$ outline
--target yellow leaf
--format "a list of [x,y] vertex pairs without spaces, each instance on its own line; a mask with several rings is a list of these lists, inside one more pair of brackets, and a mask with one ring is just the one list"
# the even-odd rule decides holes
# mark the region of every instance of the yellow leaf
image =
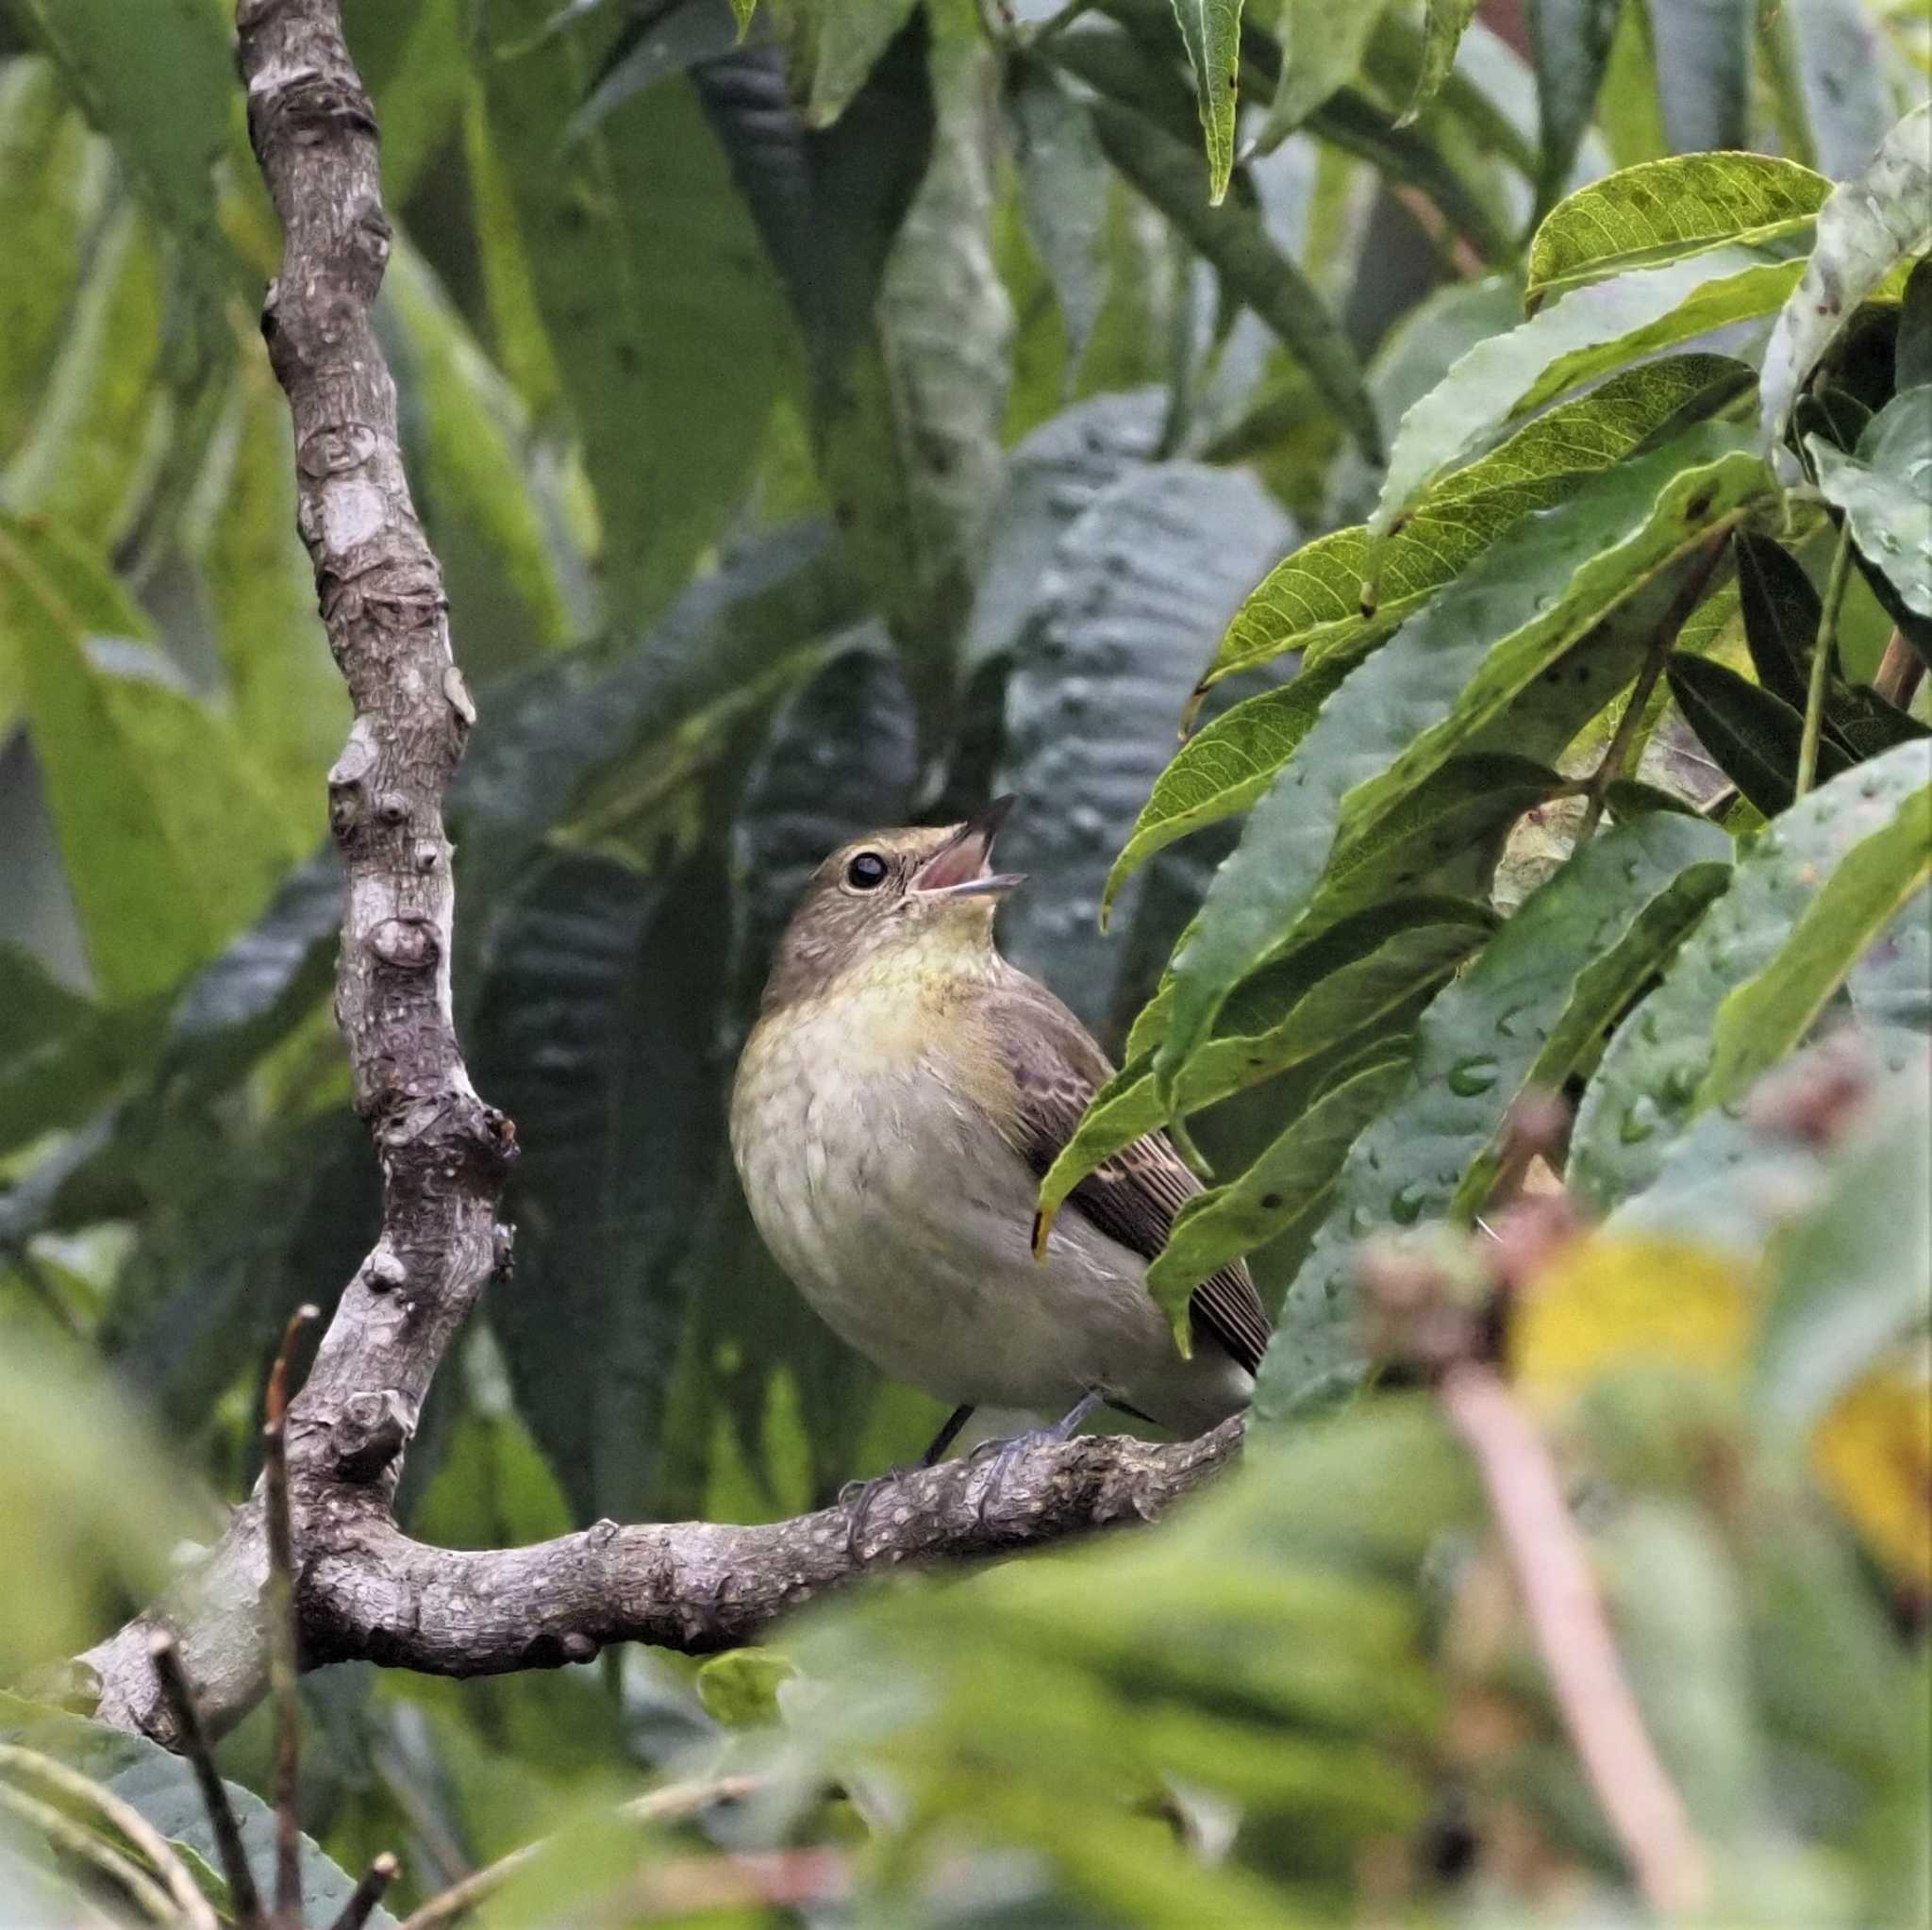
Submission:
[[1730,1256],[1678,1241],[1649,1238],[1588,1237],[1563,1247],[1539,1274],[1512,1323],[1512,1363],[1515,1379],[1541,1404],[1562,1406],[1612,1368],[1644,1365],[1688,1367],[1728,1381],[1741,1370],[1757,1308],[1756,1282]]
[[1862,1376],[1831,1407],[1814,1434],[1811,1458],[1821,1485],[1852,1522],[1874,1555],[1902,1581],[1924,1596],[1932,1595],[1932,1395],[1927,1360],[1923,1352],[1916,1363],[1884,1362]]

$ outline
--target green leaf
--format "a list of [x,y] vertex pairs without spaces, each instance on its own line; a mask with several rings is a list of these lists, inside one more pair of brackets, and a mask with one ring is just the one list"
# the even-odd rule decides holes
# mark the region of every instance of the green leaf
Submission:
[[9,272],[0,284],[0,459],[11,455],[40,404],[65,336],[86,258],[85,244],[109,177],[105,144],[91,135],[48,59],[24,56],[8,60],[0,72],[0,231],[8,235]]
[[1781,1429],[1807,1430],[1890,1344],[1923,1325],[1926,1279],[1932,1275],[1932,1191],[1924,1184],[1924,1151],[1931,1129],[1923,1061],[1917,1071],[1892,1080],[1871,1113],[1831,1156],[1824,1179],[1807,1208],[1773,1246],[1774,1273],[1757,1347],[1754,1406]]
[[1726,243],[1760,244],[1807,231],[1832,190],[1829,180],[1790,161],[1749,153],[1685,154],[1624,169],[1572,193],[1541,222],[1530,245],[1524,302],[1533,310],[1550,294],[1628,269],[1653,265]]
[[1932,509],[1928,509],[1928,490],[1932,490],[1932,384],[1896,393],[1860,436],[1856,456],[1844,456],[1816,434],[1805,439],[1822,495],[1844,515],[1862,557],[1886,577],[1904,605],[1919,616],[1932,618]]
[[0,630],[12,634],[24,653],[28,722],[95,979],[109,1003],[165,990],[255,912],[292,854],[291,837],[225,724],[171,681],[164,661],[139,644],[111,641],[140,636],[143,626],[110,577],[80,545],[49,526],[0,516]]
[[816,46],[806,114],[808,125],[825,128],[837,121],[865,83],[891,43],[906,25],[916,0],[847,0],[814,13]]
[[1593,114],[1608,63],[1614,29],[1622,0],[1530,0],[1527,23],[1530,51],[1537,77],[1541,155],[1537,175],[1537,208],[1544,210],[1557,201],[1570,179]]
[[1414,92],[1395,125],[1405,127],[1414,123],[1452,72],[1457,48],[1476,9],[1476,0],[1425,0],[1423,57]]
[[1868,837],[1889,826],[1907,800],[1924,785],[1930,749],[1914,742],[1857,767],[1812,791],[1777,818],[1742,851],[1730,890],[1688,941],[1658,988],[1617,1031],[1585,1095],[1573,1136],[1569,1180],[1586,1197],[1606,1206],[1641,1189],[1657,1174],[1673,1137],[1704,1105],[1715,1051],[1713,1032],[1729,994],[1773,968],[1839,865]]
[[[1704,747],[1742,795],[1765,816],[1774,816],[1792,803],[1803,724],[1802,713],[1782,699],[1719,662],[1675,651],[1665,666],[1670,690]],[[1828,777],[1846,768],[1849,761],[1831,742],[1820,741],[1819,772]]]
[[1932,383],[1932,259],[1922,259],[1911,268],[1904,292],[1894,349],[1894,389],[1897,393]]
[[1801,263],[1768,261],[1746,248],[1725,248],[1576,290],[1507,334],[1491,338],[1462,358],[1442,382],[1404,415],[1391,454],[1389,471],[1369,526],[1372,536],[1387,537],[1423,490],[1445,470],[1466,461],[1505,425],[1574,386],[1681,341],[1774,310],[1798,278]]
[[79,1125],[144,1063],[159,1026],[159,1015],[151,1002],[105,1010],[51,978],[34,957],[11,944],[0,944],[0,1155],[50,1132]]
[[1865,1028],[1892,1027],[1932,1035],[1932,891],[1909,903],[1855,963],[1846,985],[1854,1009]]
[[930,728],[950,697],[958,639],[1000,479],[999,432],[1004,409],[1011,309],[991,251],[991,190],[979,123],[984,49],[940,40],[931,55],[939,118],[932,158],[884,266],[874,324],[845,374],[822,379],[816,402],[821,474],[854,565],[899,642]]
[[1072,98],[1054,71],[1045,63],[1021,56],[1009,62],[1006,84],[1006,103],[1027,230],[1054,289],[1064,326],[1067,370],[1076,371],[1101,316],[1108,291],[1108,169],[1085,106]]
[[1383,8],[1378,0],[1365,0],[1362,5],[1339,8],[1324,0],[1284,0],[1278,30],[1282,45],[1279,82],[1257,141],[1262,153],[1270,151],[1341,88],[1355,79]]
[[1657,95],[1668,142],[1679,154],[1746,147],[1749,137],[1749,101],[1755,0],[1665,0],[1648,8],[1655,55]]
[[694,1684],[706,1712],[727,1728],[776,1723],[780,1719],[779,1692],[785,1683],[798,1675],[797,1666],[786,1655],[765,1649],[741,1648],[709,1658],[698,1670]]
[[444,572],[453,604],[467,612],[464,633],[466,673],[479,684],[568,641],[574,628],[523,447],[521,411],[513,393],[488,361],[423,258],[407,241],[393,247],[382,288],[386,308],[400,325],[401,341],[391,339],[402,390],[410,405],[404,417],[405,452],[420,512]]
[[1208,163],[1209,206],[1220,207],[1225,195],[1232,171],[1239,81],[1241,0],[1171,0],[1192,74]]
[[1180,1335],[1188,1323],[1191,1290],[1224,1265],[1276,1238],[1320,1206],[1357,1137],[1396,1094],[1407,1077],[1411,1040],[1383,1040],[1367,1055],[1374,1061],[1332,1088],[1265,1148],[1241,1178],[1195,1196],[1180,1209],[1165,1248],[1147,1270],[1146,1286]]
[[1813,156],[1824,174],[1843,180],[1866,167],[1883,139],[1892,115],[1887,82],[1887,50],[1877,18],[1857,0],[1807,0],[1803,6],[1782,8],[1768,25],[1773,32],[1782,29],[1789,49]]
[[[221,1855],[192,1764],[142,1735],[63,1713],[0,1692],[0,1739],[52,1756],[85,1774],[131,1805],[169,1842],[189,1852],[211,1872],[220,1871]],[[297,1841],[304,1921],[326,1923],[347,1904],[356,1883],[305,1834]],[[273,1811],[248,1789],[227,1782],[225,1789],[260,1895],[275,1894],[275,1822]],[[395,1930],[396,1918],[378,1905],[365,1920],[379,1930]]]
[[1786,302],[1765,353],[1760,391],[1760,419],[1767,450],[1781,441],[1794,404],[1815,366],[1857,308],[1901,259],[1932,249],[1932,105],[1915,108],[1890,130],[1864,173],[1836,189],[1817,216],[1816,242],[1800,282]]
[[1275,248],[1257,212],[1238,203],[1211,205],[1200,159],[1155,125],[1105,99],[1092,108],[1101,145],[1114,164],[1220,273],[1229,290],[1258,315],[1307,370],[1329,404],[1340,414],[1366,454],[1379,455],[1380,430],[1358,361],[1339,323],[1299,268]]
[[1229,990],[1284,940],[1308,907],[1332,843],[1357,835],[1507,709],[1615,606],[1665,571],[1680,554],[1724,529],[1770,486],[1765,469],[1724,428],[1707,425],[1590,480],[1567,502],[1517,526],[1341,686],[1275,788],[1252,813],[1241,846],[1214,878],[1197,929],[1176,958],[1174,1023],[1157,1062],[1163,1088],[1171,1095],[1182,1066],[1205,1037]]
[[[1804,908],[1782,948],[1759,972],[1726,993],[1717,1010],[1710,1043],[1710,1062],[1695,1098],[1698,1108],[1740,1100],[1754,1080],[1803,1039],[1862,954],[1932,879],[1932,784],[1900,799],[1890,822],[1852,846]],[[1903,747],[1898,756],[1932,770],[1932,751],[1918,745]]]
[[[1004,949],[1015,962],[1058,987],[1089,1025],[1104,1029],[1125,949],[1104,939],[1097,917],[1109,854],[1125,836],[1166,759],[1193,674],[1231,607],[1292,532],[1281,511],[1247,473],[1172,462],[1130,471],[1102,492],[1060,538],[1040,581],[1041,600],[1022,635],[1007,693],[1004,754],[994,789],[1039,802],[1020,811],[1000,840],[1001,861],[1030,879],[1002,915]],[[1105,703],[1107,729],[1091,726],[1097,700]]]
[[1420,1020],[1416,1056],[1404,1092],[1358,1140],[1342,1169],[1325,1221],[1286,1296],[1278,1330],[1257,1385],[1257,1410],[1270,1420],[1291,1414],[1353,1381],[1361,1370],[1360,1339],[1354,1326],[1354,1256],[1363,1236],[1448,1214],[1466,1223],[1480,1211],[1495,1174],[1509,1109],[1527,1091],[1558,1090],[1624,1004],[1669,955],[1724,882],[1730,840],[1716,827],[1696,819],[1660,812],[1617,826],[1579,849],[1507,922],[1467,972],[1436,997]]
[[[482,59],[489,115],[488,141],[502,162],[530,276],[596,497],[608,609],[635,622],[660,611],[735,509],[762,446],[774,399],[799,366],[797,340],[725,159],[689,82],[675,78],[641,96],[575,141],[567,138],[594,64],[598,35],[575,27],[542,38],[552,0],[508,0],[489,16],[497,42],[525,51]],[[676,463],[640,460],[639,451],[676,448]]]
[[1107,878],[1100,900],[1104,925],[1120,887],[1154,854],[1181,837],[1243,810],[1259,797],[1312,725],[1321,707],[1354,664],[1346,657],[1332,654],[1318,669],[1305,669],[1291,682],[1238,704],[1192,736],[1158,776]]
[[[1297,1065],[1304,1065],[1389,1017],[1444,978],[1483,943],[1496,923],[1484,908],[1465,899],[1419,897],[1394,899],[1332,926],[1246,981],[1223,1011],[1215,1035],[1186,1071],[1179,1106],[1190,1112]],[[1048,1225],[1075,1187],[1117,1153],[1162,1124],[1161,1106],[1146,1056],[1163,1020],[1156,999],[1129,1041],[1129,1063],[1094,1096],[1075,1133],[1041,1182],[1038,1208]]]

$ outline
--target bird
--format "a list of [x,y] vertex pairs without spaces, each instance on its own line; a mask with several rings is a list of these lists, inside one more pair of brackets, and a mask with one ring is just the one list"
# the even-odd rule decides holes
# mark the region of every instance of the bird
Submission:
[[740,1055],[728,1119],[733,1156],[751,1214],[772,1255],[832,1330],[882,1371],[947,1403],[953,1410],[923,1458],[931,1466],[980,1406],[1060,1417],[1038,1432],[1064,1440],[1103,1403],[1185,1436],[1209,1428],[1247,1406],[1271,1325],[1244,1262],[1224,1267],[1192,1292],[1187,1355],[1143,1277],[1200,1183],[1160,1131],[1137,1140],[1079,1183],[1036,1252],[1037,1189],[1113,1067],[1100,1046],[1055,992],[1005,959],[995,943],[994,911],[1024,877],[992,870],[992,843],[1015,799],[1003,796],[962,824],[881,830],[837,849],[813,872],[776,947],[758,1017]]

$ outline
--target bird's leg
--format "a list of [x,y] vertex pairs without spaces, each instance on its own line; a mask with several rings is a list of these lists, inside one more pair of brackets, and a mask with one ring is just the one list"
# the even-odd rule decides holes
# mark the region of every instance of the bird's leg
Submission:
[[956,1407],[940,1429],[923,1456],[920,1465],[925,1468],[934,1466],[952,1444],[964,1425],[975,1411],[974,1404],[964,1404]]
[[999,1441],[983,1442],[972,1452],[974,1457],[987,1449],[994,1452],[993,1467],[977,1503],[977,1518],[982,1525],[987,1525],[991,1509],[1001,1494],[1014,1462],[1032,1446],[1067,1441],[1108,1397],[1101,1389],[1091,1389],[1061,1420],[1046,1428],[1031,1430]]
[[[848,1511],[847,1550],[855,1564],[862,1559],[860,1542],[865,1522],[881,1489],[909,1472],[904,1467],[894,1467],[868,1480],[849,1482],[840,1489],[838,1500]],[[929,1469],[940,1459],[975,1410],[972,1404],[956,1406],[923,1455],[919,1466]]]

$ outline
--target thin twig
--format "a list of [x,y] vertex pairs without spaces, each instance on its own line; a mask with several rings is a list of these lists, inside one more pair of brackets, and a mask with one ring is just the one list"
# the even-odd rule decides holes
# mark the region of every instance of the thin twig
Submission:
[[86,1775],[53,1757],[21,1745],[0,1743],[0,1770],[13,1769],[31,1775],[94,1809],[148,1859],[172,1899],[175,1911],[185,1930],[221,1930],[214,1911],[172,1845],[128,1803]]
[[214,1761],[176,1641],[171,1631],[158,1631],[149,1643],[154,1668],[174,1718],[180,1747],[194,1772],[204,1805],[216,1839],[220,1860],[241,1930],[256,1930],[262,1921],[260,1902],[237,1820],[225,1785]]
[[1620,1665],[1580,1534],[1569,1513],[1548,1448],[1501,1377],[1487,1365],[1465,1360],[1450,1364],[1438,1383],[1442,1408],[1474,1457],[1568,1733],[1649,1905],[1663,1913],[1695,1910],[1707,1893],[1707,1867],[1679,1795],[1657,1755]]
[[[760,1786],[758,1777],[741,1776],[692,1779],[666,1786],[623,1804],[616,1812],[623,1820],[648,1824],[659,1824],[685,1820],[705,1810],[745,1799]],[[431,1930],[456,1921],[493,1894],[509,1877],[552,1846],[546,1838],[517,1848],[425,1902],[404,1922],[400,1930]]]
[[1811,667],[1794,786],[1794,796],[1801,799],[1814,787],[1824,705],[1836,652],[1837,626],[1851,563],[1851,533],[1848,522],[1840,529],[1824,593]]
[[331,1925],[329,1930],[362,1930],[399,1870],[398,1860],[391,1853],[384,1852],[375,1857]]
[[275,1812],[275,1874],[273,1923],[275,1930],[301,1930],[302,1903],[299,1849],[299,1716],[296,1687],[299,1665],[294,1576],[295,1565],[286,1446],[290,1356],[304,1327],[320,1317],[319,1307],[304,1304],[291,1317],[266,1382],[262,1435],[266,1536],[270,1568],[265,1601],[271,1692],[275,1707],[273,1805]]
[[8,1785],[0,1783],[0,1805],[45,1836],[54,1848],[94,1868],[123,1890],[132,1903],[152,1922],[169,1926],[180,1921],[174,1898],[133,1859],[55,1806]]

